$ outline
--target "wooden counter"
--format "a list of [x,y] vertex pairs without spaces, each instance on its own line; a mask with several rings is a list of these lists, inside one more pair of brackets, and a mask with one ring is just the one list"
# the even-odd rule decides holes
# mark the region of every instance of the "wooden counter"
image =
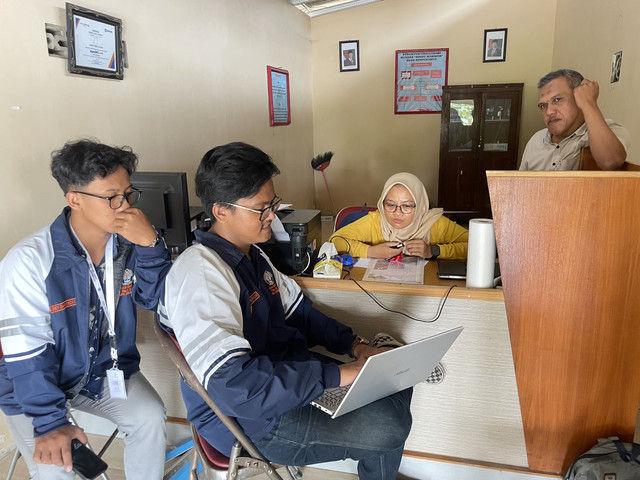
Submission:
[[564,473],[573,459],[594,445],[599,437],[618,436],[629,442],[633,437],[640,396],[640,342],[637,337],[640,320],[640,214],[640,172],[487,172],[504,292],[530,468],[546,472]]

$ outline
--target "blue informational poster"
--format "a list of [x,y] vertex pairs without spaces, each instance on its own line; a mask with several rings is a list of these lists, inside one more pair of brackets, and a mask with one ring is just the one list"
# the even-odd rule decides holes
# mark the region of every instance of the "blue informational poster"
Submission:
[[442,100],[443,86],[447,84],[448,64],[448,49],[441,49],[397,50],[396,55],[395,113],[399,114],[408,113],[440,113],[442,109]]

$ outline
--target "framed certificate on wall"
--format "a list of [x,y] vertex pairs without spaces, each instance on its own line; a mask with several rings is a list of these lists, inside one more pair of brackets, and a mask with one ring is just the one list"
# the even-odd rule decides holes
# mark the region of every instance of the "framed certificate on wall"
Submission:
[[119,79],[123,80],[123,58],[122,27],[120,19],[92,10],[72,4],[66,3],[68,53],[68,69],[69,73]]

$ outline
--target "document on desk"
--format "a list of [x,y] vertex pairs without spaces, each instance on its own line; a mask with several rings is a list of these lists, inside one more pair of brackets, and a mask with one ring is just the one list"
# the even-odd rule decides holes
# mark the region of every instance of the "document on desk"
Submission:
[[393,260],[377,259],[369,265],[363,277],[363,281],[372,281],[392,283],[423,284],[424,280],[424,268],[428,262],[424,259],[419,257],[404,256],[401,260]]

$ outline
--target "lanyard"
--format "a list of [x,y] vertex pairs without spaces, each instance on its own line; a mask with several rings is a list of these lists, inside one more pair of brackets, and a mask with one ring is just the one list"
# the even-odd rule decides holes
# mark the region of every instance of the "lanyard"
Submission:
[[105,316],[107,318],[109,326],[108,330],[110,345],[110,354],[113,361],[113,368],[117,368],[118,358],[115,329],[115,305],[114,282],[113,259],[113,242],[114,236],[112,233],[107,243],[105,251],[105,272],[106,298],[100,281],[90,256],[83,245],[86,255],[86,259],[88,264],[90,277],[97,294]]

